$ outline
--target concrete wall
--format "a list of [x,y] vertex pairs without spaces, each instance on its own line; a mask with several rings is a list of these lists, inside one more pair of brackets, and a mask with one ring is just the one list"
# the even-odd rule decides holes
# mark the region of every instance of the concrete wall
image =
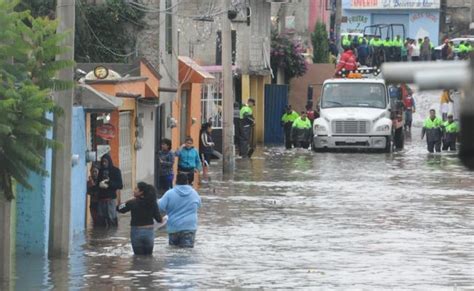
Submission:
[[446,0],[445,11],[441,17],[440,23],[441,27],[441,37],[447,36],[450,37],[455,37],[469,34],[469,24],[471,20],[471,14],[470,10],[471,6],[471,0]]
[[[17,192],[16,205],[17,209],[16,216],[17,223],[16,230],[16,251],[18,255],[32,254],[41,255],[47,254],[48,247],[51,197],[51,176],[44,177],[31,173],[28,180],[33,190],[29,190],[21,186],[17,186]],[[52,165],[52,150],[45,151],[44,169],[51,173]],[[47,137],[52,139],[52,131],[48,131]],[[49,118],[53,118],[50,114]]]
[[139,135],[138,139],[142,147],[137,152],[136,177],[136,181],[139,182],[141,181],[153,184],[154,180],[155,158],[154,160],[155,154],[155,106],[145,105],[138,103],[138,117],[141,121],[143,126],[136,129],[142,134],[141,138]]
[[87,169],[86,158],[85,156],[87,148],[86,139],[86,132],[85,113],[83,107],[73,107],[73,117],[72,121],[73,125],[72,134],[72,155],[78,155],[78,159],[77,164],[72,167],[71,188],[71,232],[70,230],[71,237],[81,232],[85,229],[86,215]]
[[[242,70],[242,74],[255,73],[265,69],[263,56],[264,46],[269,52],[270,47],[271,17],[271,4],[265,1],[250,1],[251,11],[251,25],[249,26],[245,23],[236,22],[232,23],[232,29],[236,31],[236,65]],[[201,65],[205,66],[216,64],[216,50],[217,32],[220,30],[221,16],[215,16],[213,22],[193,21],[188,18],[178,17],[179,41],[179,55],[184,55],[192,58]],[[188,15],[203,14],[208,8],[210,3],[214,3],[214,9],[221,11],[221,1],[201,0],[185,0],[180,2],[179,9],[179,14],[184,15]],[[246,19],[242,15],[238,15],[237,20],[242,20]]]
[[[330,2],[325,0],[296,0],[286,5],[286,31],[293,34],[295,38],[302,41],[307,46],[311,46],[311,34],[314,30],[316,22],[319,21],[325,23],[329,31],[329,23],[330,11],[326,9],[326,5]],[[274,3],[271,9],[273,18],[278,18],[278,12],[280,11],[281,3]]]
[[[165,14],[155,13],[146,13],[143,21],[145,24],[144,28],[137,33],[137,46],[139,54],[144,57],[153,65],[157,68],[159,67],[159,44],[160,22],[162,22]],[[139,2],[148,6],[157,9],[159,6],[160,0],[146,0]]]
[[334,65],[330,64],[309,64],[307,73],[303,76],[298,78],[293,78],[290,83],[289,96],[289,104],[292,105],[293,109],[298,112],[304,110],[307,103],[307,94],[308,86],[313,85],[313,102],[315,106],[320,96],[321,90],[321,86],[324,81],[329,78],[333,77],[335,69]]

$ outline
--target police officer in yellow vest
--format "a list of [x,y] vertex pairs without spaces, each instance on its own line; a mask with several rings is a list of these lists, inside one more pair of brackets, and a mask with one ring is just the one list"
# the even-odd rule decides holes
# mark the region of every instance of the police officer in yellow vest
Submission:
[[441,144],[442,130],[441,128],[443,123],[441,118],[437,117],[434,109],[429,110],[430,115],[424,122],[422,133],[422,140],[426,134],[427,147],[428,151],[432,154],[436,149],[436,152],[441,152]]
[[286,149],[291,149],[293,144],[291,134],[293,122],[299,117],[299,114],[293,110],[292,109],[291,105],[286,106],[286,111],[283,115],[281,119],[281,123],[284,128],[285,138],[285,145]]
[[456,142],[459,131],[459,127],[457,123],[454,121],[453,116],[454,115],[450,114],[448,116],[448,121],[446,121],[443,125],[443,151],[451,150],[452,151],[456,151]]
[[311,132],[311,122],[308,117],[307,119],[307,114],[305,111],[301,111],[301,116],[296,119],[293,123],[292,128],[292,139],[295,145],[295,147],[308,148],[310,144]]
[[252,132],[252,127],[254,126],[255,122],[253,115],[253,109],[252,109],[255,105],[255,99],[249,98],[247,104],[243,105],[240,111],[240,138],[239,136],[240,144],[240,151],[239,149],[240,156],[245,158],[251,156],[254,150],[249,148],[250,137]]

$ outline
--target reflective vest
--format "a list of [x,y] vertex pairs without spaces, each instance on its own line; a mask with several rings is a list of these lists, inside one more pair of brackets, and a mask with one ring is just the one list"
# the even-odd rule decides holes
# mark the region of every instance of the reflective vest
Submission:
[[298,117],[293,123],[293,128],[302,129],[310,129],[311,127],[311,123],[308,117],[304,120],[300,117]]
[[252,116],[253,115],[253,111],[251,107],[246,104],[241,108],[240,113],[240,119],[243,119],[248,116]]
[[424,123],[423,127],[427,129],[440,128],[443,123],[441,119],[442,118],[436,117],[433,121],[429,116],[424,122]]
[[281,121],[284,123],[290,122],[294,122],[299,116],[298,112],[292,111],[290,114],[286,113],[282,115]]
[[371,42],[371,46],[378,47],[382,46],[383,42],[384,41],[380,39],[376,40],[378,39],[372,39]]
[[383,43],[384,47],[392,47],[393,45],[393,44],[391,40],[384,40]]
[[404,47],[404,43],[402,39],[396,39],[392,41],[393,46],[398,47]]
[[343,36],[342,39],[342,46],[345,46],[350,47],[351,43],[351,42],[348,37],[349,36]]
[[449,121],[446,121],[444,124],[444,128],[446,133],[458,133],[459,131],[459,127],[457,123],[453,121],[452,123],[449,123]]

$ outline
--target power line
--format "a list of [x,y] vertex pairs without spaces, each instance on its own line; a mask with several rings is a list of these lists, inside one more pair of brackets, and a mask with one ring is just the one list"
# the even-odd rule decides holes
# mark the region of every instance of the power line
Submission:
[[94,37],[102,48],[106,50],[113,55],[119,57],[129,57],[135,54],[136,54],[136,49],[135,51],[128,54],[123,54],[115,52],[104,44],[103,43],[96,34],[88,21],[88,20],[83,9],[82,4],[79,0],[78,2],[78,6],[80,13],[89,29]]

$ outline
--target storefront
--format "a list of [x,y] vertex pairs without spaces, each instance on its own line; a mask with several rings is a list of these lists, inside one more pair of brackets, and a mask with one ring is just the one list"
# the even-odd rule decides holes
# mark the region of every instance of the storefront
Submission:
[[[439,44],[440,12],[440,0],[342,0],[342,12],[341,33],[364,33],[364,28],[371,25],[386,24],[403,24],[406,38],[420,39],[427,36],[435,46]],[[403,36],[403,30],[402,26],[395,26],[393,34]]]

